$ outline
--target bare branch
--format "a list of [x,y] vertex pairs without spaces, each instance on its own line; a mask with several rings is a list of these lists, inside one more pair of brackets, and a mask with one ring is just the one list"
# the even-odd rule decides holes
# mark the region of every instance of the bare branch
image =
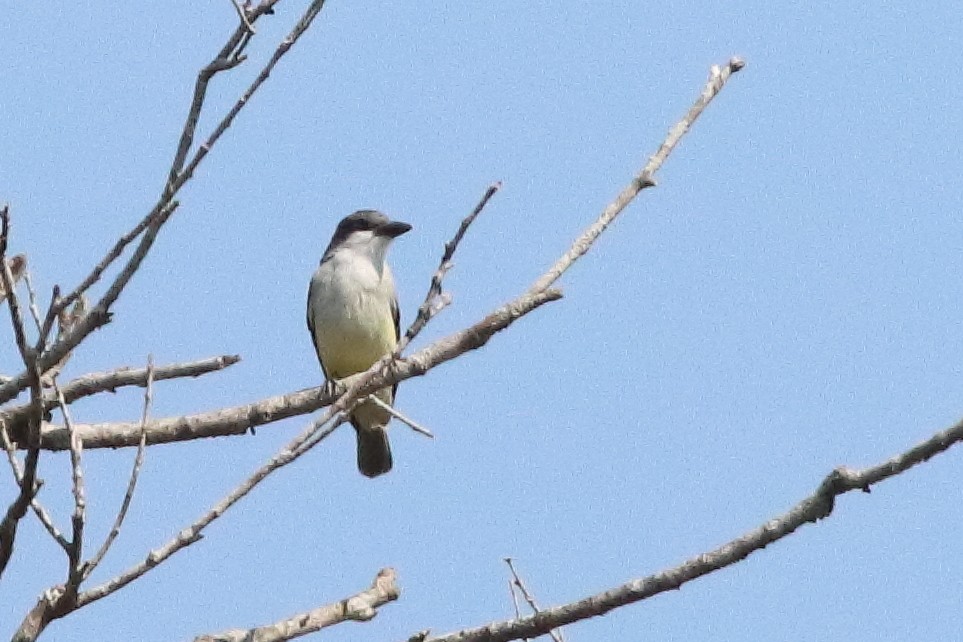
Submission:
[[739,58],[733,57],[722,69],[714,65],[711,69],[709,79],[701,94],[683,118],[673,127],[660,147],[643,168],[623,190],[612,203],[608,205],[596,221],[576,240],[568,251],[553,265],[551,269],[539,278],[529,291],[534,292],[543,290],[551,285],[576,261],[587,252],[595,241],[635,197],[642,190],[655,185],[654,175],[661,167],[684,135],[712,100],[721,90],[732,74],[737,72],[745,66],[745,62]]
[[168,559],[177,552],[201,539],[203,530],[236,503],[273,472],[293,461],[306,451],[302,448],[309,439],[315,438],[314,445],[331,434],[340,424],[347,420],[343,417],[325,430],[318,432],[331,416],[326,416],[324,421],[312,423],[278,453],[191,525],[181,531],[172,539],[161,547],[150,552],[145,560],[105,583],[82,593],[78,598],[78,608],[109,595],[137,579]]
[[16,280],[11,270],[13,260],[8,261],[5,256],[8,242],[10,221],[9,208],[5,205],[0,211],[0,269],[0,275],[2,279],[3,290],[9,305],[11,318],[17,346],[25,365],[29,368],[29,364],[34,358],[33,350],[28,344],[22,311],[15,287]]
[[[309,27],[324,5],[324,0],[313,0],[290,34],[285,38],[252,84],[221,121],[207,141],[198,148],[186,167],[182,169],[190,149],[209,79],[214,73],[239,64],[243,59],[240,52],[247,43],[250,35],[244,25],[239,26],[211,64],[199,73],[194,96],[168,180],[159,200],[145,218],[118,242],[87,278],[69,295],[55,304],[50,310],[62,310],[98,280],[109,265],[120,256],[126,246],[140,235],[141,241],[126,265],[96,306],[46,352],[38,363],[41,373],[58,362],[92,332],[110,321],[110,306],[115,302],[150,249],[158,232],[177,207],[177,202],[172,199],[192,177],[196,169],[253,95],[268,77],[277,63]],[[0,386],[0,404],[6,403],[29,385],[29,373],[23,372]],[[273,13],[273,6],[280,0],[264,0],[247,14],[252,23],[262,15]],[[49,333],[51,322],[49,314],[43,335]]]
[[[518,597],[516,591],[515,585],[512,580],[509,580],[508,583],[510,594],[513,604],[516,619],[521,618],[521,613],[519,607]],[[419,637],[423,632],[419,632]]]
[[[39,501],[34,497],[31,501],[31,507],[38,519],[50,535],[62,548],[66,552],[71,545],[54,523],[52,517]],[[15,447],[11,441],[4,422],[0,419],[0,444],[5,450],[15,481],[20,488],[23,483],[23,472],[17,459]]]
[[190,107],[170,171],[168,184],[165,190],[164,197],[169,198],[177,191],[181,176],[181,172],[191,148],[199,119],[206,97],[208,84],[214,76],[218,73],[232,69],[242,63],[246,58],[234,51],[242,41],[245,33],[254,33],[242,24],[231,37],[228,42],[208,64],[199,72],[195,82],[195,87]]
[[[26,465],[22,492],[10,507],[0,527],[0,573],[5,566],[11,552],[17,524],[35,492],[34,476],[40,448],[40,432],[44,402],[40,384],[41,375],[65,357],[92,332],[110,321],[110,308],[125,288],[152,246],[159,231],[177,208],[176,194],[191,177],[199,164],[284,54],[308,28],[324,4],[323,0],[314,0],[292,32],[282,43],[255,81],[224,118],[207,141],[198,149],[185,169],[180,169],[190,148],[197,117],[193,101],[169,177],[161,196],[147,216],[118,242],[87,278],[67,297],[61,299],[57,291],[37,342],[44,347],[39,358],[34,355],[28,360],[29,350],[23,350],[26,370],[0,385],[0,404],[8,402],[30,385],[34,411],[28,432]],[[44,345],[56,316],[101,278],[104,271],[139,236],[140,241],[125,265],[93,309],[84,315],[49,348]],[[15,637],[21,641],[34,640],[50,622],[80,607],[72,586],[67,585],[47,590],[24,620]],[[198,77],[240,64],[243,59],[241,53],[249,41],[251,32],[241,24],[226,44],[213,67],[202,70]],[[259,16],[273,13],[273,6],[280,0],[263,0],[246,14],[252,24]],[[6,247],[6,223],[4,229],[0,260],[3,268],[5,289],[10,292],[11,312],[15,307],[9,270],[3,256]],[[75,449],[83,437],[68,428]]]
[[[483,345],[496,332],[505,327],[514,310],[527,308],[532,296],[543,291],[553,283],[579,258],[586,253],[597,238],[643,188],[655,184],[652,175],[659,169],[685,132],[719,91],[731,74],[742,68],[744,63],[734,57],[723,70],[714,67],[708,83],[699,98],[683,119],[671,131],[656,153],[631,183],[558,261],[522,296],[470,328],[442,340],[406,359],[396,359],[391,365],[391,372],[386,378],[387,383],[367,392],[423,374],[437,365]],[[315,410],[333,402],[334,398],[318,389],[271,398],[256,403],[193,416],[160,420],[148,427],[148,444],[161,443],[221,435],[242,434],[253,427]],[[90,448],[132,446],[135,442],[136,425],[119,423],[88,426],[84,439]],[[491,186],[475,210],[462,224],[453,242],[448,245],[423,307],[430,304],[450,261],[450,257],[467,228],[498,188],[497,182]],[[63,449],[62,429],[53,427],[44,432],[44,445],[52,449]],[[421,311],[409,332],[414,336],[424,325],[418,321],[423,316]],[[349,389],[358,376],[344,381]],[[482,328],[491,328],[490,335]],[[372,381],[382,382],[380,376]],[[481,342],[470,348],[476,340]]]
[[746,534],[715,549],[691,558],[678,566],[635,580],[601,593],[564,605],[543,610],[538,614],[518,619],[498,622],[429,639],[428,642],[502,642],[546,634],[554,628],[603,614],[616,608],[640,601],[666,591],[677,590],[685,583],[736,563],[794,532],[803,525],[816,522],[829,516],[833,510],[836,496],[858,489],[868,494],[872,486],[890,477],[897,475],[943,451],[963,438],[963,420],[952,427],[877,465],[858,470],[841,467],[834,470],[823,479],[815,492],[798,503],[787,512],[768,521]]
[[[36,367],[41,374],[62,361],[81,341],[93,331],[109,322],[110,318],[109,310],[139,267],[152,246],[158,232],[180,204],[173,201],[148,217],[151,221],[141,238],[140,242],[125,266],[96,306],[72,325],[70,329],[37,359]],[[30,372],[24,371],[0,387],[0,404],[5,403],[14,397],[30,383]]]
[[[159,214],[167,207],[179,188],[183,186],[182,181],[175,190],[165,190],[161,198],[147,215],[130,230],[122,236],[78,286],[59,301],[55,301],[54,313],[67,308],[100,279],[106,270],[123,252],[127,246],[141,235],[156,219]],[[233,53],[235,57],[239,56],[242,45],[246,45],[246,39],[250,34],[245,27],[239,26],[214,58],[214,61],[227,58]],[[183,166],[183,160],[178,164],[178,158],[186,137],[186,150],[189,150],[200,108],[197,114],[192,114],[196,96],[192,101],[192,108],[185,120],[184,128],[172,168],[171,176]],[[249,12],[249,21],[253,23],[261,16],[273,13],[273,6],[280,0],[264,0]],[[45,334],[49,332],[51,326],[49,322],[45,326]],[[206,73],[202,68],[198,75]]]
[[[715,68],[702,94],[680,123],[675,126],[645,168],[545,275],[536,282],[528,292],[469,328],[437,342],[408,358],[395,360],[391,365],[390,372],[370,380],[361,393],[370,393],[383,387],[423,374],[432,368],[470,350],[483,346],[494,333],[505,328],[517,318],[545,302],[561,297],[560,293],[554,291],[548,299],[536,294],[556,281],[589,247],[643,187],[653,184],[652,174],[661,167],[671,151],[708,103],[719,91],[731,74],[741,69],[744,63],[734,57],[723,70]],[[162,443],[222,435],[242,434],[252,427],[312,411],[332,403],[338,397],[325,394],[320,388],[267,399],[254,403],[197,415],[156,420],[148,426],[147,444]],[[85,426],[84,443],[90,448],[131,446],[139,441],[139,425],[119,423]],[[62,428],[52,427],[44,431],[44,446],[56,450],[66,447]],[[497,188],[497,184],[489,188],[475,212],[463,223],[455,240],[460,240],[461,235]],[[349,390],[363,375],[356,375],[341,383]],[[439,272],[443,275],[449,261],[443,258]],[[429,289],[429,302],[436,282],[433,278],[433,287]]]
[[12,638],[13,642],[35,642],[39,636],[50,622],[54,619],[61,617],[73,609],[72,601],[68,598],[64,586],[59,585],[44,591],[34,606],[27,614]]
[[[197,150],[194,156],[184,169],[172,183],[172,189],[176,190],[193,176],[194,171],[223,133],[230,127],[237,115],[258,89],[267,79],[279,61],[308,29],[325,4],[325,0],[313,0],[288,36],[283,39],[268,62],[248,88],[217,126],[211,135]],[[258,6],[254,12],[261,10],[263,6]],[[273,6],[274,2],[261,4],[269,4]],[[239,30],[243,29],[242,25]]]
[[5,569],[12,555],[19,523],[26,513],[26,508],[33,503],[36,495],[40,488],[40,484],[36,477],[39,449],[30,449],[25,460],[24,472],[20,478],[20,491],[17,496],[8,507],[0,524],[0,577]]
[[371,588],[343,600],[302,613],[276,623],[247,630],[234,629],[214,634],[198,636],[194,642],[245,642],[249,641],[266,642],[284,642],[347,621],[366,621],[376,617],[378,608],[397,599],[400,595],[400,590],[396,584],[396,574],[393,569],[387,568],[379,572]]
[[22,475],[17,476],[17,467],[14,466],[15,477],[19,477],[19,492],[7,509],[0,523],[0,575],[1,577],[12,555],[19,523],[34,500],[40,485],[36,476],[40,453],[40,428],[43,417],[42,400],[37,354],[27,343],[25,328],[10,263],[6,258],[9,235],[9,208],[5,206],[0,209],[0,274],[6,295],[18,347],[25,367],[26,383],[31,389],[31,412],[26,441],[27,452]]
[[249,34],[254,35],[256,31],[247,15],[245,8],[240,3],[238,0],[231,0],[241,22]]
[[86,518],[86,501],[82,462],[83,443],[75,430],[69,407],[57,382],[55,377],[52,382],[66,426],[70,435],[70,453],[72,478],[72,492],[74,499],[74,509],[71,520],[72,526],[72,538],[67,552],[69,565],[66,589],[68,593],[75,594],[82,580],[82,566],[83,536]]
[[[590,247],[596,238],[641,189],[654,183],[651,175],[662,163],[683,133],[722,86],[729,74],[741,68],[741,62],[733,60],[725,72],[716,70],[700,100],[704,103],[687,114],[684,128],[677,127],[643,171],[575,245],[528,291],[465,330],[438,341],[421,351],[405,358],[385,357],[367,371],[342,382],[335,391],[343,391],[339,398],[319,390],[302,391],[300,401],[320,407],[322,401],[331,404],[325,414],[200,518],[165,545],[149,554],[146,560],[106,583],[79,595],[71,608],[77,608],[107,595],[130,583],[180,550],[200,539],[202,531],[271,473],[294,460],[331,433],[346,418],[344,412],[366,395],[408,378],[424,374],[432,367],[483,346],[496,333],[543,304],[561,298],[561,293],[550,288],[551,284]],[[198,416],[161,421],[180,422],[179,428],[186,427],[191,436],[185,437],[183,431],[176,430],[159,435],[162,440],[171,441],[197,437],[197,428],[216,434],[228,434],[240,427],[241,431],[256,425],[300,413],[291,411],[290,394],[267,402],[281,400],[282,406],[261,403],[246,405],[244,416],[239,416],[237,408],[219,412],[208,423],[201,425]],[[309,25],[325,2],[317,0],[310,6],[289,37],[279,46],[271,60],[249,89],[217,127],[208,142],[200,146],[193,158],[168,186],[172,194],[189,178],[210,147],[230,125],[240,108],[266,78],[278,60]],[[441,281],[451,262],[444,258],[429,291],[427,310],[437,309]],[[143,421],[139,428],[138,441],[152,439]],[[109,425],[109,439],[114,439],[119,425]],[[8,384],[0,388],[0,403],[11,388]],[[471,216],[456,236],[455,245],[473,218]],[[141,244],[158,228],[147,228]],[[55,431],[46,431],[45,437],[52,436],[49,448],[56,439]],[[87,321],[102,306],[99,305],[81,321]],[[491,194],[487,194],[477,209],[481,209]]]
[[[61,386],[66,402],[70,404],[78,399],[104,392],[114,392],[119,388],[131,386],[147,386],[149,368],[129,368],[125,367],[113,371],[87,374],[76,378]],[[208,359],[164,365],[153,369],[153,381],[199,376],[224,369],[239,362],[240,355],[224,355]],[[8,423],[12,434],[17,434],[18,430],[27,420],[30,410],[30,404],[23,404],[0,410],[0,419]],[[44,410],[49,410],[57,405],[57,399],[45,399]]]
[[38,307],[37,308],[36,296],[29,270],[24,269],[22,274],[24,282],[27,288],[28,294],[29,309],[37,330],[39,333],[42,328],[42,324]]
[[449,269],[452,267],[451,260],[460,243],[468,229],[490,200],[501,187],[501,182],[495,182],[490,185],[479,202],[468,216],[463,219],[453,238],[445,245],[445,249],[438,268],[432,278],[424,301],[417,311],[415,319],[394,351],[394,356],[398,357],[410,343],[422,330],[434,315],[449,302],[443,300],[439,306],[439,300],[442,296],[442,282]]
[[149,354],[146,371],[146,384],[141,424],[141,437],[123,501],[109,533],[105,540],[95,555],[83,565],[82,579],[87,579],[101,562],[110,548],[120,531],[134,494],[141,469],[143,464],[146,444],[146,424],[149,417],[153,396],[153,387],[154,375],[153,358]]
[[[54,296],[49,312],[43,326],[42,337],[48,336],[58,315],[81,298],[102,276],[107,269],[123,252],[131,243],[139,237],[150,227],[167,220],[173,212],[177,205],[169,201],[159,201],[146,216],[130,230],[119,238],[115,244],[92,270],[90,274],[69,294],[62,297]],[[77,345],[83,337],[78,337],[75,343],[66,348],[60,348],[66,353]]]

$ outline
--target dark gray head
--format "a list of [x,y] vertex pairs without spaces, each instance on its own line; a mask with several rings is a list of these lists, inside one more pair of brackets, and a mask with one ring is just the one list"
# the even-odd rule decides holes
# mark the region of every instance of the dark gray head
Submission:
[[334,233],[325,254],[327,255],[333,251],[343,247],[358,250],[370,248],[369,253],[383,255],[390,241],[412,229],[411,225],[403,222],[390,220],[385,214],[375,210],[359,210],[341,220]]

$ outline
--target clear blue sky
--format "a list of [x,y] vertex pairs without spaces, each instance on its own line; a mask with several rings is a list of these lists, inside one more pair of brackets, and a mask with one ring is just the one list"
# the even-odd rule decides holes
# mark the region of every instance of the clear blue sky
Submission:
[[[962,87],[958,80],[963,23],[957,2],[879,7],[841,3],[701,2],[332,2],[200,169],[152,255],[115,308],[115,322],[83,344],[67,375],[143,362],[151,351],[158,364],[240,352],[243,363],[205,379],[158,384],[153,413],[163,416],[213,409],[319,384],[321,377],[303,319],[307,282],[338,218],[372,206],[415,225],[392,252],[406,323],[421,300],[444,243],[492,180],[505,184],[463,244],[447,283],[455,303],[424,332],[420,345],[469,324],[529,285],[642,165],[701,88],[709,66],[737,53],[749,61],[668,162],[659,180],[563,280],[565,299],[535,313],[479,351],[401,386],[398,408],[436,431],[434,443],[393,425],[394,471],[373,482],[355,472],[353,436],[347,428],[269,480],[210,529],[206,538],[129,588],[50,627],[44,640],[186,640],[199,633],[269,622],[364,589],[383,565],[397,568],[404,596],[367,625],[347,624],[323,634],[327,640],[400,640],[425,627],[440,632],[511,616],[504,557],[511,555],[542,604],[563,603],[670,566],[754,528],[808,494],[834,465],[872,465],[963,416]],[[0,30],[3,89],[0,93],[0,199],[13,207],[15,251],[27,251],[37,284],[73,286],[119,234],[144,214],[162,186],[196,74],[235,26],[231,2],[8,6]],[[960,491],[963,451],[953,451],[866,494],[844,497],[833,516],[729,569],[568,630],[568,640],[937,640],[959,635],[953,614],[963,599]],[[95,580],[127,568],[194,519],[305,425],[303,417],[259,429],[257,435],[151,448],[126,528]],[[15,561],[0,584],[0,630],[7,635],[44,588],[62,581],[66,564],[59,548],[28,518]],[[248,64],[215,80],[201,130],[206,132],[246,85],[305,4],[288,1],[261,24]],[[89,533],[100,542],[122,496],[133,451],[88,453]],[[135,391],[75,406],[78,422],[136,418],[141,396]],[[68,524],[68,458],[45,455],[43,500]],[[9,329],[0,331],[0,372],[18,370]]]

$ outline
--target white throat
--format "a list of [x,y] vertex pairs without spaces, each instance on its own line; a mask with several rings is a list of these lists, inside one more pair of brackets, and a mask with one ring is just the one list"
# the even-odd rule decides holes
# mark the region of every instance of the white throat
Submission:
[[355,259],[363,257],[369,261],[380,275],[383,271],[385,266],[387,252],[392,239],[384,236],[376,235],[370,230],[354,231],[333,250],[331,254],[340,255],[338,254],[350,255]]

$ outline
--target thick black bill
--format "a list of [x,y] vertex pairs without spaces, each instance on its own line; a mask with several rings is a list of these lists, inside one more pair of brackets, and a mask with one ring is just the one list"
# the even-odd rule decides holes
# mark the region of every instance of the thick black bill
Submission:
[[395,238],[406,233],[412,229],[412,225],[398,221],[391,221],[382,225],[378,229],[378,234],[392,238]]

